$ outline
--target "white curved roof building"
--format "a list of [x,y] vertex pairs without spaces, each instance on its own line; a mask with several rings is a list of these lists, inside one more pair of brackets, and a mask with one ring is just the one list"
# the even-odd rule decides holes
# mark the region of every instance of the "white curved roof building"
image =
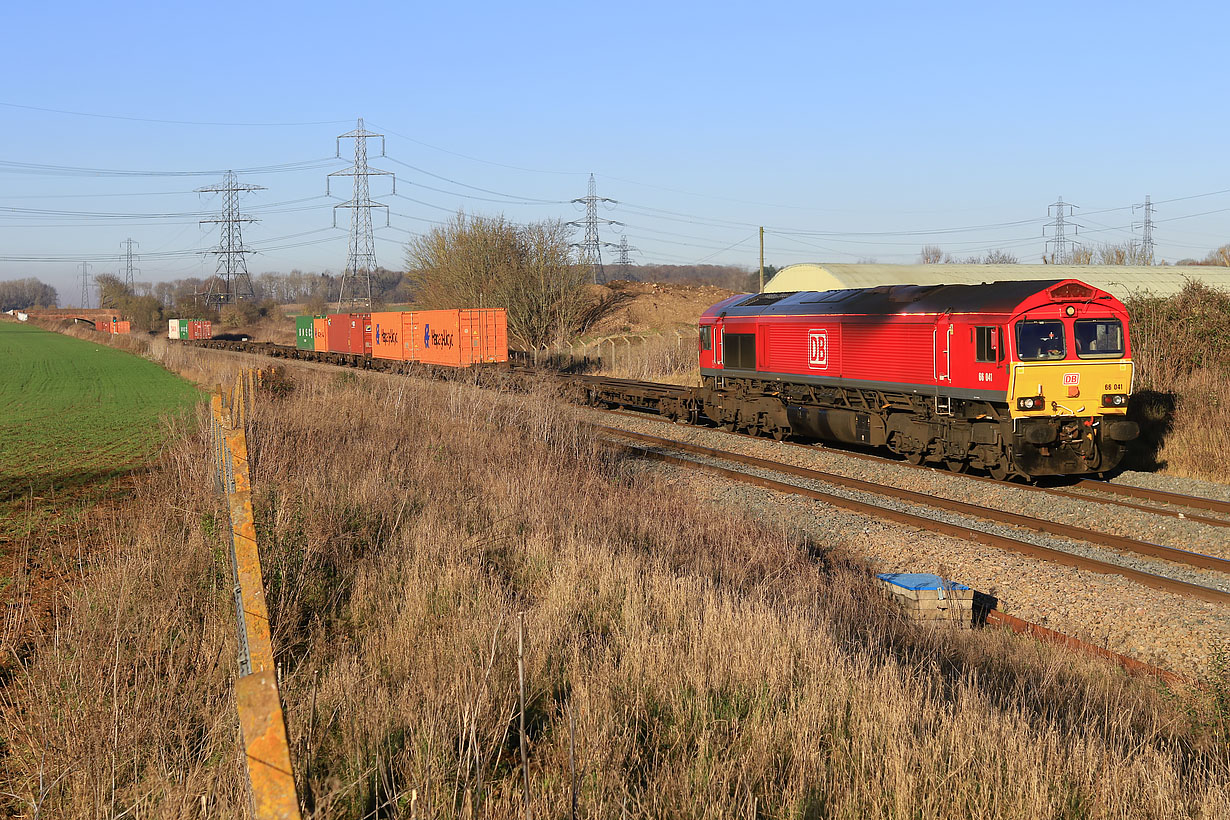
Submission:
[[1207,266],[1121,266],[1010,264],[916,264],[912,265],[801,263],[782,268],[764,285],[767,292],[820,291],[902,284],[930,285],[945,284],[973,284],[1015,280],[1044,280],[1074,278],[1110,292],[1122,299],[1133,293],[1167,296],[1180,292],[1189,279],[1230,291],[1230,268]]

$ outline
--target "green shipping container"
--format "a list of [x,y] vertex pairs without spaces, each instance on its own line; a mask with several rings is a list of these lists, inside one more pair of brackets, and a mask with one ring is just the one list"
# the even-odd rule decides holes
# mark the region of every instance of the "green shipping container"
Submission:
[[296,316],[296,344],[298,349],[309,350],[315,350],[314,333],[314,316]]
[[189,320],[182,320],[181,318],[179,325],[179,338],[182,340],[189,340]]

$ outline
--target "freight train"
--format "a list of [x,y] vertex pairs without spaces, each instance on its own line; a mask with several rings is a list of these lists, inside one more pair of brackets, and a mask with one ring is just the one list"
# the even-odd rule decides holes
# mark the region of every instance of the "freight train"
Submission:
[[1099,473],[1116,468],[1140,428],[1125,416],[1133,377],[1127,310],[1114,296],[1075,279],[966,285],[894,286],[820,292],[768,293],[731,297],[706,310],[699,322],[699,359],[703,385],[683,412],[702,414],[722,426],[778,437],[789,434],[890,449],[913,463],[933,462],[958,472],[977,467],[998,478]]
[[[977,468],[998,479],[1105,473],[1117,467],[1140,428],[1126,417],[1133,372],[1127,310],[1115,296],[1074,279],[1000,282],[977,285],[895,286],[816,292],[742,294],[712,305],[699,320],[698,352],[702,386],[687,387],[581,375],[554,374],[578,402],[653,411],[680,422],[709,422],[729,429],[782,439],[788,435],[887,449],[916,464],[931,463],[959,472]],[[299,317],[297,349],[253,343],[203,342],[211,346],[399,372],[424,364],[453,368],[508,361],[504,311],[441,311],[393,314],[342,314],[326,317]],[[521,370],[485,370],[482,383],[504,387]],[[443,344],[465,339],[457,348]]]
[[457,309],[451,310],[328,314],[324,316],[296,316],[296,346],[292,348],[263,343],[213,338],[210,322],[169,320],[168,338],[196,341],[204,346],[363,367],[395,372],[405,369],[393,363],[399,362],[455,368],[508,361],[507,318],[504,309]]

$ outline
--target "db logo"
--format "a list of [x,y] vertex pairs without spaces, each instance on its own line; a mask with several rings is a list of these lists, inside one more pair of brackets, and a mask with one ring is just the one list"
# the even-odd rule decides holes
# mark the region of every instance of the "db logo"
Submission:
[[1063,376],[1063,386],[1078,386],[1080,379],[1080,373],[1065,373]]
[[827,369],[828,359],[828,349],[827,330],[821,329],[808,330],[808,366],[813,369]]

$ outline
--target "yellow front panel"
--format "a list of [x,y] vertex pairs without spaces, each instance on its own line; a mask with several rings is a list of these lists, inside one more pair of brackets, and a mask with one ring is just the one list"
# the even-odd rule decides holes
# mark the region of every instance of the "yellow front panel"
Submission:
[[[1009,389],[1009,407],[1012,418],[1026,418],[1059,415],[1091,416],[1096,415],[1124,415],[1127,407],[1114,408],[1101,406],[1102,395],[1108,393],[1131,393],[1132,386],[1133,364],[1127,360],[1106,361],[1077,361],[1018,363],[1012,365]],[[1017,410],[1017,398],[1043,396],[1046,401],[1043,409],[1031,411]],[[1079,395],[1071,397],[1069,389],[1074,387]]]

